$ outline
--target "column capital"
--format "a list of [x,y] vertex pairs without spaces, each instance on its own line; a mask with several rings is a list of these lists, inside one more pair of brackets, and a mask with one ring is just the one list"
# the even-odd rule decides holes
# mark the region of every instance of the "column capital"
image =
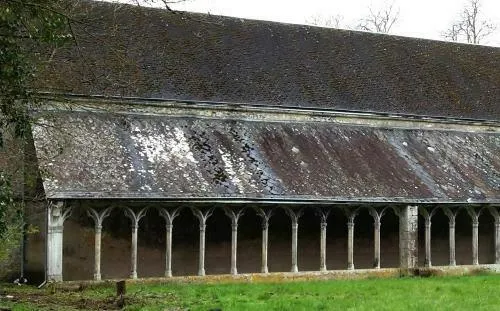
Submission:
[[158,208],[159,214],[164,218],[167,225],[173,225],[173,222],[175,218],[179,215],[181,210],[182,210],[182,207],[178,207],[170,211],[168,209],[164,208]]
[[148,208],[148,207],[142,209],[136,213],[135,211],[128,207],[124,207],[125,215],[126,216],[131,220],[131,226],[136,229],[139,225],[140,220],[146,215]]
[[304,213],[304,209],[302,208],[295,210],[291,208],[287,207],[283,207],[283,208],[292,221],[292,225],[294,224],[298,224],[298,221],[303,214]]
[[99,227],[103,228],[102,227],[102,226],[104,219],[108,217],[114,207],[108,207],[100,212],[92,208],[88,208],[86,209],[87,213],[88,216],[93,219],[96,230]]

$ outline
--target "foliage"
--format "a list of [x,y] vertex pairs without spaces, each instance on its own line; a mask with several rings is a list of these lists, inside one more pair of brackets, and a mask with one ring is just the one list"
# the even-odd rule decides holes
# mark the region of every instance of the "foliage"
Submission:
[[[59,0],[1,0],[0,5],[0,147],[6,149],[5,138],[2,134],[13,128],[15,139],[25,140],[30,127],[31,120],[29,112],[38,104],[37,93],[32,91],[30,86],[38,71],[48,57],[41,51],[49,51],[63,44],[71,38],[68,18],[64,14],[71,2]],[[4,265],[15,255],[23,232],[23,202],[16,200],[23,193],[13,193],[11,182],[7,176],[16,175],[25,176],[25,171],[16,174],[12,171],[19,169],[6,166],[0,166],[0,238],[1,242],[0,253],[0,272],[5,273],[7,269]],[[3,156],[8,155],[16,156],[16,150],[4,150]],[[23,164],[18,165],[24,169]]]
[[23,136],[29,125],[29,109],[38,102],[29,87],[31,81],[35,76],[43,56],[40,52],[42,46],[51,46],[55,47],[65,42],[71,37],[68,31],[68,19],[63,13],[68,5],[66,1],[56,0],[2,0],[0,4],[0,59],[0,105],[0,128],[4,128],[8,124],[14,124],[17,136]]
[[22,204],[15,202],[10,181],[4,174],[0,172],[0,241],[2,241],[2,246],[0,249],[0,263],[5,262],[11,254],[11,250],[15,248],[19,243],[23,226],[22,223]]

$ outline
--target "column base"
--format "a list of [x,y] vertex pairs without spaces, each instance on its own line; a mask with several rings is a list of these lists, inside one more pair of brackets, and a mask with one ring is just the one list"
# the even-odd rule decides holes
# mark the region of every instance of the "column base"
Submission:
[[99,281],[101,280],[101,274],[94,274],[94,280]]
[[63,280],[63,279],[62,275],[58,275],[60,274],[56,275],[48,275],[47,277],[47,281],[50,282],[62,282]]

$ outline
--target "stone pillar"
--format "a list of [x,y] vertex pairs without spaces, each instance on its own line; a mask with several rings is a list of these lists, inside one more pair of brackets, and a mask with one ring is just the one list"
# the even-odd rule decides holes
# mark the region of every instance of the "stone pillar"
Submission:
[[103,220],[108,217],[113,207],[108,207],[100,213],[94,209],[91,208],[87,209],[88,216],[92,218],[94,222],[95,228],[95,233],[94,262],[94,280],[101,280],[101,246],[102,226]]
[[495,207],[491,206],[488,209],[493,217],[494,218],[495,230],[494,235],[495,255],[495,264],[500,264],[500,215]]
[[48,281],[60,282],[63,281],[63,236],[64,222],[70,215],[72,211],[72,207],[64,207],[64,202],[60,201],[55,202],[50,202],[47,208],[47,218],[48,229],[46,237],[47,264],[46,271]]
[[417,268],[418,264],[418,206],[404,206],[399,211],[399,237],[400,259],[400,269],[412,269]]
[[354,217],[348,219],[347,228],[348,226],[348,260],[347,269],[350,270],[354,270],[353,254],[354,244]]
[[432,266],[431,257],[431,221],[432,217],[435,213],[437,211],[437,207],[431,210],[429,213],[425,207],[419,207],[419,211],[422,216],[424,217],[425,223],[425,261],[424,263],[425,267],[430,267]]
[[476,219],[472,224],[472,256],[473,260],[472,264],[475,265],[479,265],[478,254],[478,229],[479,223]]
[[327,225],[327,221],[330,213],[330,209],[325,209],[318,208],[317,213],[320,217],[320,271],[324,272],[327,271],[326,262],[326,241]]
[[327,222],[323,220],[320,224],[320,231],[321,229],[320,238],[320,271],[325,272],[323,271],[327,271],[326,264],[326,236]]
[[500,264],[500,220],[496,219],[495,222],[495,234],[494,238],[495,248],[495,264]]
[[231,220],[232,233],[231,254],[231,274],[233,275],[237,275],[237,240],[238,224],[239,218],[243,215],[244,209],[237,209],[225,208],[224,210],[226,214]]
[[380,240],[381,222],[380,218],[374,221],[374,268],[376,269],[380,269],[380,263],[381,259],[380,252]]
[[371,207],[370,206],[369,211],[374,220],[374,262],[373,267],[376,269],[380,269],[380,263],[381,259],[380,250],[380,238],[381,224],[381,220],[387,210],[387,207],[382,209],[379,214],[375,208]]
[[431,220],[432,219],[429,218],[425,219],[425,261],[424,263],[425,267],[430,267],[432,266],[431,257]]
[[130,278],[135,279],[137,278],[137,260],[138,238],[138,234],[139,222],[145,215],[147,211],[147,208],[144,208],[136,214],[131,208],[125,207],[125,214],[131,221],[131,226],[132,230],[131,237],[131,269]]
[[444,213],[448,216],[449,220],[449,253],[450,251],[449,258],[449,265],[452,266],[456,266],[456,254],[455,239],[455,235],[456,217],[458,210],[454,211],[446,207],[443,208]]
[[262,253],[261,272],[264,273],[268,273],[268,234],[269,220],[272,215],[274,211],[274,209],[267,210],[267,211],[261,208],[256,208],[255,210],[260,217],[262,217]]
[[451,219],[453,220],[449,220],[449,250],[450,254],[449,263],[450,266],[456,266],[456,256],[455,237],[455,229],[456,223],[455,219]]
[[354,270],[354,220],[358,214],[359,210],[359,209],[352,210],[345,207],[344,212],[347,218],[347,270]]
[[159,211],[161,216],[165,219],[166,225],[166,240],[165,263],[165,277],[172,277],[172,238],[173,222],[175,218],[179,215],[181,208],[177,208],[170,212],[164,208],[160,208]]
[[468,213],[471,218],[472,224],[472,263],[473,265],[477,265],[479,264],[478,257],[478,231],[480,211],[476,212],[474,208],[468,206],[467,211]]
[[303,213],[303,209],[302,209],[295,211],[290,208],[286,207],[284,209],[289,216],[291,220],[292,224],[292,265],[291,272],[298,272],[298,221],[300,217],[301,217]]
[[350,270],[354,270],[355,268],[353,259],[354,247],[354,222],[355,218],[359,212],[359,208],[355,209],[344,208],[344,212],[347,218],[348,237],[347,250],[347,269]]
[[205,240],[206,222],[208,218],[212,215],[213,207],[204,212],[199,209],[195,208],[191,208],[194,216],[198,218],[199,222],[199,240],[200,238],[199,245],[199,263],[198,276],[205,276]]

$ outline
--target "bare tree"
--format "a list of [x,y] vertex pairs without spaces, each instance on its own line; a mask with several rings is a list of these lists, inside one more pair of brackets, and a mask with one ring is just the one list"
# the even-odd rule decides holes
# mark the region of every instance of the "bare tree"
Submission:
[[469,0],[469,1],[463,10],[458,21],[453,24],[447,31],[443,33],[443,37],[452,41],[463,41],[468,43],[477,44],[481,43],[484,39],[493,33],[496,29],[496,25],[492,22],[482,17],[482,13],[480,0]]
[[395,10],[393,3],[379,10],[375,11],[372,7],[369,7],[369,14],[365,18],[361,19],[357,27],[359,29],[365,31],[375,32],[382,33],[389,33],[394,25],[398,20],[399,16],[399,9]]
[[306,19],[306,23],[312,25],[325,27],[332,28],[346,28],[343,24],[344,17],[343,16],[339,14],[331,16],[325,16],[317,14],[317,15],[310,16],[310,17]]
[[191,0],[132,0],[132,2],[138,5],[142,5],[159,6],[164,8],[169,11],[175,11],[171,7],[172,4],[176,4],[186,2]]

